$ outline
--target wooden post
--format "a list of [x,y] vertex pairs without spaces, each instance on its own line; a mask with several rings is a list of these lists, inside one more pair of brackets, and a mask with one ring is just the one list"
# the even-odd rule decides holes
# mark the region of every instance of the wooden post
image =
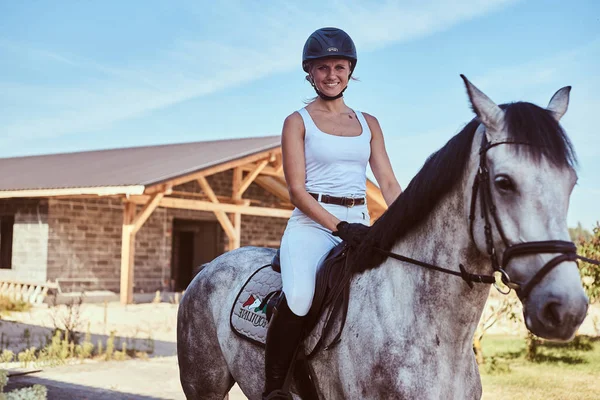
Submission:
[[133,232],[133,224],[136,208],[135,203],[130,202],[126,202],[124,206],[122,233],[121,267],[120,292],[120,301],[122,305],[131,304],[133,300],[133,287],[134,265],[135,236]]
[[[233,170],[232,193],[232,199],[236,202],[241,202],[242,188],[242,167],[237,167]],[[241,212],[235,212],[231,217],[232,222],[235,230],[235,234],[233,242],[229,244],[229,250],[233,250],[239,248],[241,244]]]

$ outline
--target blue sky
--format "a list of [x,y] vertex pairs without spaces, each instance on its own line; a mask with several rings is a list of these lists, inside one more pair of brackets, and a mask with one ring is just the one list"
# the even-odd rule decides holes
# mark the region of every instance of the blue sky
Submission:
[[361,82],[352,82],[345,96],[348,106],[376,115],[382,126],[391,160],[400,184],[405,187],[427,158],[472,118],[460,72],[498,103],[522,100],[545,106],[556,89],[572,85],[570,109],[562,121],[579,155],[579,182],[570,201],[569,226],[580,222],[590,230],[600,218],[600,131],[595,117],[600,107],[600,3],[593,1],[442,0],[436,1],[289,1],[213,1],[0,2],[0,157],[280,134],[283,119],[314,95],[300,67],[301,49],[309,33],[322,26],[337,26],[347,31],[355,40],[360,58],[355,73]]

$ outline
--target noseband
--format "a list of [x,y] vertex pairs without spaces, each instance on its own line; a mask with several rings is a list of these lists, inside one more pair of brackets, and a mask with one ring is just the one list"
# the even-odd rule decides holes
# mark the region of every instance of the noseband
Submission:
[[[483,131],[481,145],[479,151],[480,160],[478,170],[473,183],[469,220],[469,229],[472,242],[476,244],[474,236],[474,227],[477,199],[479,195],[480,202],[481,218],[485,221],[484,228],[486,247],[494,272],[499,273],[501,281],[509,288],[505,291],[498,285],[495,275],[482,275],[469,273],[461,263],[459,266],[460,272],[444,268],[420,261],[375,247],[378,252],[390,257],[430,269],[454,275],[459,276],[472,288],[474,283],[482,283],[493,284],[500,293],[508,294],[512,288],[523,302],[529,295],[534,287],[543,280],[546,275],[562,262],[582,260],[600,266],[600,261],[593,260],[577,255],[576,246],[573,242],[557,240],[539,241],[510,244],[501,226],[492,197],[491,185],[487,160],[487,151],[496,146],[504,144],[527,145],[531,143],[506,140],[497,142],[489,142]],[[548,262],[527,282],[518,282],[511,279],[506,269],[512,258],[527,255],[550,254],[559,254]],[[498,259],[498,254],[494,245],[491,222],[492,218],[505,246],[501,264]]]

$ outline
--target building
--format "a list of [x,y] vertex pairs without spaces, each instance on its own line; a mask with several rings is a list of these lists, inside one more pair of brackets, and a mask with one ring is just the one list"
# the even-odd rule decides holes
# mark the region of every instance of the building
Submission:
[[[280,136],[261,137],[32,156],[0,159],[0,282],[57,282],[63,290],[108,290],[119,292],[122,304],[132,303],[133,291],[185,290],[199,266],[228,250],[244,246],[277,247],[292,209],[282,171]],[[368,180],[368,201],[372,219],[377,217],[387,208],[378,188]]]

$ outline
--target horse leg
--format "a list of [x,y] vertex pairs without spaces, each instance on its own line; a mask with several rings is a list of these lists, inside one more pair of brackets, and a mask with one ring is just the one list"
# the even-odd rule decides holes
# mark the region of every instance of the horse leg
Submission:
[[[219,400],[228,399],[228,393],[235,382],[229,370],[225,359],[220,349],[214,325],[210,324],[211,319],[208,315],[202,316],[200,307],[192,307],[181,304],[179,308],[177,340],[177,347],[180,376],[180,381],[187,400]],[[193,310],[195,316],[190,315]]]

